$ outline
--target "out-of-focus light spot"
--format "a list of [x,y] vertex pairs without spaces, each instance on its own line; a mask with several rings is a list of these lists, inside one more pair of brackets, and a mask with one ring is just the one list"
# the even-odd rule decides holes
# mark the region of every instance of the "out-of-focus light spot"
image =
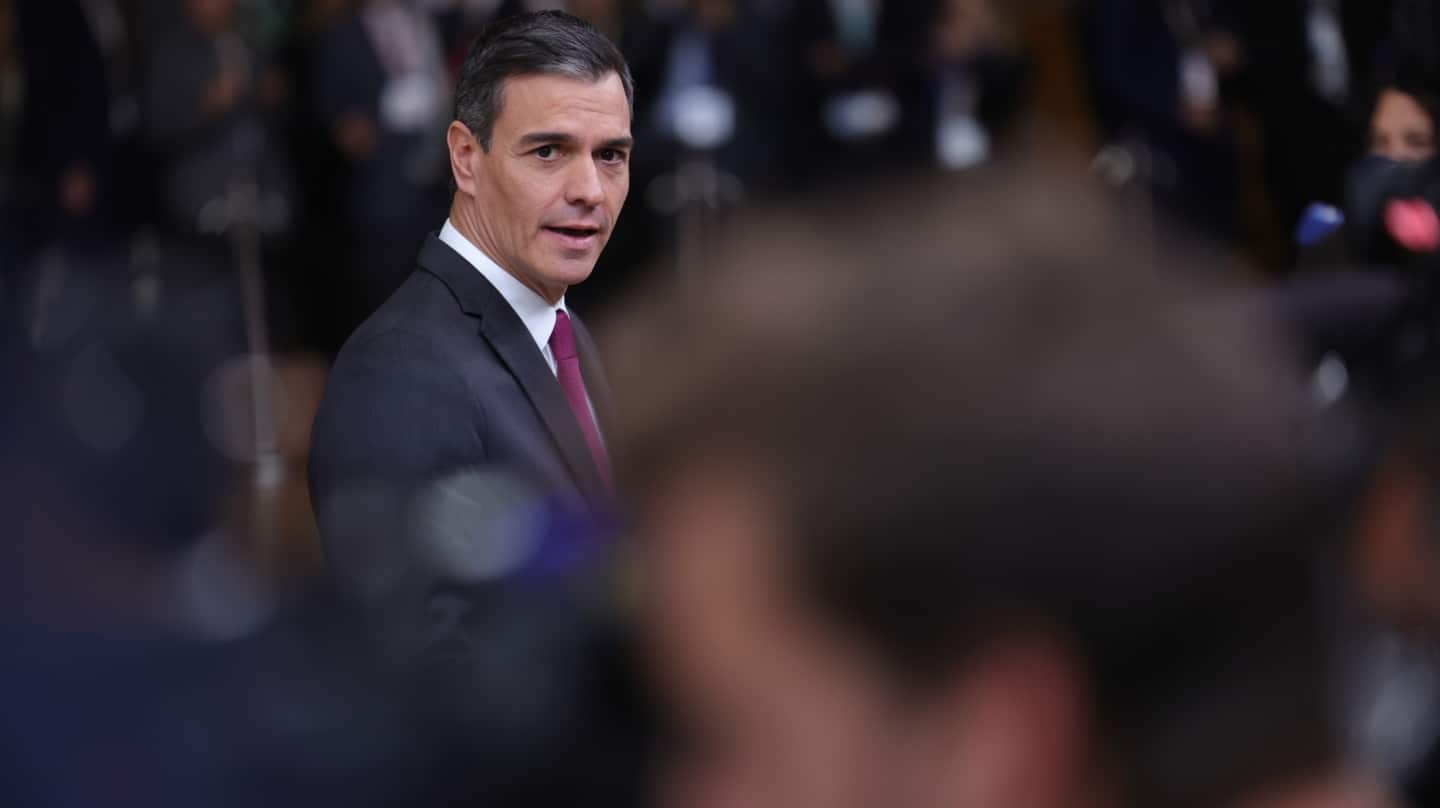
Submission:
[[[244,463],[254,462],[266,452],[257,441],[262,429],[268,429],[272,439],[287,410],[284,390],[280,379],[269,362],[262,357],[247,354],[233,357],[217,366],[203,385],[204,407],[204,422],[206,434],[223,455],[234,461]],[[263,400],[257,401],[256,384],[262,384]],[[266,426],[257,422],[257,416],[273,420]]]
[[262,628],[276,610],[275,599],[253,569],[234,556],[221,534],[211,533],[195,544],[182,559],[177,569],[176,589],[179,616],[185,626],[202,639],[218,642],[235,640],[253,633]]
[[898,100],[890,92],[872,90],[838,95],[828,102],[824,111],[824,119],[827,130],[840,141],[857,142],[875,139],[891,131],[899,123],[900,109]]
[[948,170],[959,171],[981,165],[989,159],[991,151],[990,137],[983,127],[972,115],[953,117],[942,122],[937,130],[937,156],[942,166]]
[[202,233],[213,235],[220,235],[224,233],[230,222],[230,213],[228,201],[224,196],[217,196],[206,202],[198,212],[196,222],[198,230]]
[[1420,198],[1388,201],[1382,213],[1387,231],[1396,242],[1407,250],[1417,253],[1433,253],[1440,247],[1440,217],[1431,205]]
[[396,487],[380,481],[357,481],[330,493],[319,502],[317,520],[325,536],[335,537],[336,545],[328,560],[340,578],[364,597],[373,597],[389,592],[400,583],[407,566],[404,549],[396,547],[403,503]]
[[674,103],[673,126],[678,139],[691,149],[705,151],[712,150],[724,145],[732,138],[735,126],[735,112],[733,100],[729,94],[715,87],[702,85],[689,88],[679,94]]
[[1137,171],[1135,158],[1128,149],[1120,146],[1108,146],[1099,152],[1092,163],[1092,171],[1099,175],[1103,182],[1111,187],[1118,188],[1126,186],[1135,178]]
[[144,230],[132,239],[129,260],[129,267],[132,279],[131,286],[132,304],[136,313],[146,319],[152,318],[159,312],[163,294],[163,286],[158,269],[160,257],[158,240],[153,233]]
[[161,283],[158,274],[153,272],[148,272],[134,278],[132,285],[132,302],[137,313],[145,317],[153,317],[158,311],[161,298]]
[[491,470],[468,470],[437,481],[419,496],[409,524],[411,534],[435,568],[469,582],[482,582],[502,578],[515,572],[537,549],[543,537],[543,513],[533,490],[510,475]]
[[48,250],[37,259],[36,279],[33,284],[16,290],[16,294],[27,308],[28,328],[32,345],[39,350],[61,347],[73,338],[94,319],[98,306],[98,297],[94,282],[83,274],[73,273],[64,250],[57,247]]
[[401,76],[387,83],[380,97],[379,111],[387,130],[414,133],[426,132],[443,113],[446,101],[443,85],[424,72]]
[[1352,740],[1358,747],[1356,757],[1398,779],[1406,776],[1423,760],[1440,725],[1440,702],[1436,696],[1440,675],[1428,650],[1416,647],[1387,632],[1371,640],[1355,657],[1358,664],[1356,688],[1352,695]]
[[745,189],[740,180],[732,174],[717,170],[714,165],[706,161],[691,161],[683,164],[674,171],[662,174],[654,179],[645,190],[646,199],[652,209],[666,216],[677,215],[688,205],[700,205],[714,209],[742,204],[745,198]]
[[85,445],[101,451],[114,451],[126,444],[138,431],[145,407],[144,397],[140,389],[118,364],[107,349],[99,345],[93,345],[81,351],[68,367],[61,389],[61,404],[68,423],[74,434]]
[[1314,399],[1323,407],[1331,406],[1340,400],[1348,389],[1349,379],[1347,367],[1339,357],[1332,353],[1327,353],[1318,364],[1312,376],[1311,388]]

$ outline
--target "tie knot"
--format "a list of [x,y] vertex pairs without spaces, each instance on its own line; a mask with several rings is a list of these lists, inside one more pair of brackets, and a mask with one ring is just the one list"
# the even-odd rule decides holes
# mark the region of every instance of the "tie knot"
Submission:
[[556,362],[577,358],[577,353],[573,328],[567,313],[563,310],[557,310],[555,325],[549,343]]

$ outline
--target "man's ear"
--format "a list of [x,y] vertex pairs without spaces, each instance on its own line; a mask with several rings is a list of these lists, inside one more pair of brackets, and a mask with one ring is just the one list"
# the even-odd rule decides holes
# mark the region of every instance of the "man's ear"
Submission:
[[1069,644],[1046,632],[1005,638],[988,644],[966,664],[940,694],[936,716],[944,722],[947,754],[944,776],[945,805],[999,805],[1027,808],[1103,804],[1106,782],[1095,766],[1093,715],[1087,679]]
[[473,196],[477,193],[477,157],[482,148],[476,137],[465,124],[457,120],[451,122],[446,132],[447,145],[452,173],[456,187],[460,191]]

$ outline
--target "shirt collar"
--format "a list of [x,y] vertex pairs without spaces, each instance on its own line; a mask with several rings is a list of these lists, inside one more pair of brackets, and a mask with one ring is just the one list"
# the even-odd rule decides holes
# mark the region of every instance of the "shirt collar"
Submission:
[[440,240],[452,248],[477,270],[503,297],[519,317],[543,354],[554,329],[557,309],[568,311],[563,296],[557,304],[552,305],[496,263],[455,228],[448,218],[439,234]]

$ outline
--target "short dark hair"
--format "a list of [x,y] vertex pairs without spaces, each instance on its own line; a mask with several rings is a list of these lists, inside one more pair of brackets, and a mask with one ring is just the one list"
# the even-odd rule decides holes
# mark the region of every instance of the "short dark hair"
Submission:
[[1098,199],[1053,182],[1024,183],[968,193],[951,182],[901,195],[855,194],[795,216],[769,212],[762,228],[749,229],[715,274],[627,313],[610,343],[622,428],[615,455],[624,486],[642,496],[664,496],[667,479],[706,462],[738,463],[780,513],[783,561],[803,599],[917,686],[944,680],[988,643],[1036,625],[1072,643],[1095,701],[1101,757],[1116,766],[1135,805],[1217,805],[1284,778],[1311,775],[1335,762],[1337,736],[1329,710],[1331,669],[1317,564],[1327,527],[1338,525],[1303,436],[1308,406],[1296,367],[1246,307],[1198,306],[1157,278],[1160,268]]
[[502,109],[504,84],[507,79],[522,75],[551,74],[589,81],[600,81],[613,72],[620,77],[627,99],[633,111],[634,84],[630,70],[618,48],[589,23],[573,15],[559,11],[542,11],[507,16],[488,24],[473,41],[462,67],[455,94],[454,118],[467,126],[486,151],[490,146],[494,125]]

